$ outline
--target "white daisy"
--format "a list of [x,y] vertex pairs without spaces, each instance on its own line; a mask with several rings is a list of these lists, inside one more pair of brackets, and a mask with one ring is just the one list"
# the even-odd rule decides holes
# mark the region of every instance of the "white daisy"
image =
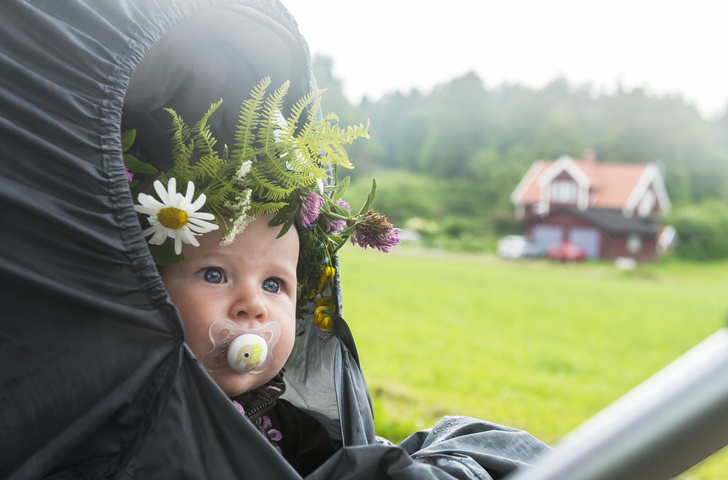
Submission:
[[178,256],[181,252],[183,243],[199,246],[196,236],[218,229],[218,225],[208,222],[215,219],[213,214],[201,212],[196,212],[205,204],[206,196],[202,193],[193,203],[194,189],[194,184],[189,182],[184,196],[176,191],[176,178],[170,178],[166,191],[160,180],[154,181],[154,188],[160,200],[143,193],[138,194],[138,201],[140,205],[135,205],[136,212],[147,215],[151,226],[143,231],[144,237],[152,235],[148,242],[155,245],[161,245],[168,238],[174,239],[175,245],[175,252]]

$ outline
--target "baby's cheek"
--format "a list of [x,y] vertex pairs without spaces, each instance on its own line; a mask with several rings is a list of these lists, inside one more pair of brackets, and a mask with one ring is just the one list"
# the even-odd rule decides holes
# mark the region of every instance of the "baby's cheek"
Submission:
[[200,360],[212,347],[211,340],[210,342],[208,329],[206,329],[204,325],[200,325],[185,323],[184,318],[182,322],[185,330],[185,341],[192,352]]
[[281,365],[286,361],[292,352],[294,345],[294,341],[293,336],[289,336],[284,334],[279,342],[276,346],[276,356],[275,361],[281,360]]

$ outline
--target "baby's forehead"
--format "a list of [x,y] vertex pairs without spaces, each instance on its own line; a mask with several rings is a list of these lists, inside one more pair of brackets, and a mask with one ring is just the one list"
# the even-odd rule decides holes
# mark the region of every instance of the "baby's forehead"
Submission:
[[251,257],[260,259],[267,258],[277,261],[282,264],[287,263],[297,263],[299,252],[299,238],[295,228],[291,228],[283,235],[279,237],[280,227],[270,227],[265,219],[261,218],[252,223],[231,242],[227,245],[222,239],[222,234],[218,232],[212,232],[198,237],[199,246],[185,245],[186,255],[191,258],[212,257],[216,256],[223,257],[237,256],[246,258]]

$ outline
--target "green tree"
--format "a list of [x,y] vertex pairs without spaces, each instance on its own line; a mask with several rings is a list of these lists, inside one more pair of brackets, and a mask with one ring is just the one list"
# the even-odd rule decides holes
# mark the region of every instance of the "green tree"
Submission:
[[679,208],[670,216],[670,222],[677,231],[679,243],[675,253],[680,257],[693,260],[710,260],[728,258],[728,242],[724,239],[728,238],[728,204],[714,199],[710,199],[697,204],[687,205]]
[[[438,86],[430,92],[392,92],[377,101],[363,100],[360,105],[350,106],[343,96],[343,85],[332,74],[332,62],[316,61],[320,85],[328,87],[334,98],[329,105],[349,124],[371,119],[371,141],[356,143],[352,158],[367,177],[376,176],[380,185],[380,197],[394,217],[405,220],[415,215],[442,221],[447,217],[453,218],[446,230],[461,232],[466,225],[477,226],[478,232],[490,224],[491,233],[510,231],[513,225],[507,219],[513,213],[509,197],[533,161],[541,159],[553,160],[562,155],[580,156],[587,147],[593,149],[601,162],[657,162],[663,169],[667,190],[676,212],[687,206],[713,199],[728,202],[728,110],[720,117],[708,122],[679,95],[656,96],[643,89],[618,89],[614,92],[598,91],[589,84],[573,85],[563,78],[557,78],[544,87],[538,89],[516,84],[503,84],[488,90],[476,73],[469,73]],[[391,174],[398,184],[392,189],[382,184]],[[411,183],[402,179],[413,175]]]

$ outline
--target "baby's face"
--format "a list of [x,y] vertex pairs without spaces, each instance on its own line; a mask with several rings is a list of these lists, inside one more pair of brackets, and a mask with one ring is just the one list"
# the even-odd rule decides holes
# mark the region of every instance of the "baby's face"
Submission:
[[272,350],[273,360],[261,374],[241,373],[230,370],[210,375],[228,396],[235,396],[264,384],[279,372],[290,354],[294,344],[297,284],[296,271],[298,256],[298,236],[293,227],[283,237],[275,239],[281,229],[268,226],[270,215],[254,220],[229,246],[219,246],[221,235],[220,230],[198,237],[201,246],[184,245],[183,252],[185,259],[181,265],[170,265],[160,268],[161,276],[173,302],[179,310],[185,330],[185,341],[199,360],[213,347],[209,332],[210,325],[218,319],[230,319],[245,328],[255,328],[270,322],[279,323],[282,334]]

